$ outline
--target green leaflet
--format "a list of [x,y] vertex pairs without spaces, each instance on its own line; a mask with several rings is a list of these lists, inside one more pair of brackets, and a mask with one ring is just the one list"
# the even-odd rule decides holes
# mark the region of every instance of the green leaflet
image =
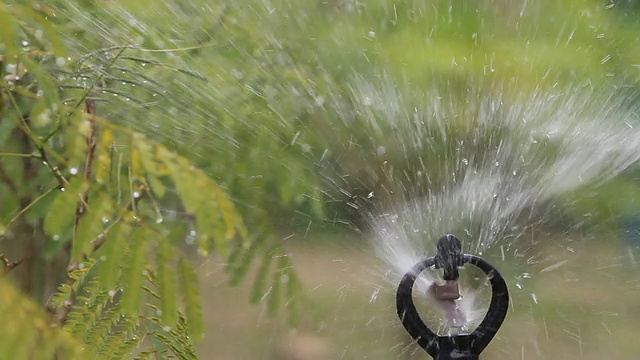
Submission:
[[97,138],[98,136],[97,142],[94,166],[95,170],[94,174],[96,182],[99,184],[105,183],[112,167],[111,154],[111,147],[115,141],[115,136],[110,129],[103,129],[98,131]]
[[125,358],[125,357],[133,355],[135,348],[139,346],[143,338],[143,337],[132,335],[134,336],[126,336],[129,334],[122,332],[123,337],[124,337],[123,341],[115,342],[114,340],[113,344],[117,344],[119,345],[114,351],[110,352],[104,352],[105,356],[103,357],[106,359],[111,359],[116,360]]
[[204,332],[204,327],[202,317],[202,311],[201,300],[199,292],[199,285],[197,280],[197,276],[184,258],[180,257],[178,264],[178,269],[180,277],[180,289],[182,296],[182,301],[184,306],[187,326],[189,330],[190,335],[197,339],[201,338]]
[[265,291],[267,284],[267,277],[270,273],[271,267],[273,260],[274,254],[275,253],[271,250],[264,252],[262,263],[257,273],[256,277],[254,281],[250,299],[252,303],[257,303],[267,295]]
[[71,168],[79,169],[84,161],[87,149],[86,138],[86,123],[84,119],[84,114],[82,111],[76,110],[67,118],[68,124],[64,130],[64,139],[67,149],[67,153],[69,158],[68,163]]
[[55,199],[51,204],[50,209],[44,219],[44,230],[47,235],[54,237],[58,237],[56,241],[68,241],[70,238],[70,230],[75,217],[76,207],[81,198],[82,194],[87,190],[88,184],[78,177],[71,179],[69,185],[57,192]]
[[112,199],[103,193],[97,194],[93,192],[89,198],[90,207],[85,207],[84,213],[81,217],[73,239],[71,258],[77,261],[81,259],[83,255],[91,253],[92,241],[97,240],[99,236],[103,236],[103,222],[108,222],[113,210]]
[[189,161],[170,152],[166,149],[160,147],[158,153],[164,163],[169,170],[185,208],[190,213],[195,214],[200,240],[200,253],[208,254],[208,240],[212,238],[218,253],[225,259],[228,255],[228,243],[238,234],[243,243],[248,239],[248,233],[228,196],[222,191],[217,183],[207,176],[199,169],[193,167]]
[[288,316],[287,318],[290,325],[295,327],[297,324],[297,305],[296,297],[300,296],[301,290],[300,281],[295,273],[293,265],[290,262],[288,257],[282,257],[283,263],[284,272],[287,276],[286,289],[285,295],[287,299],[286,305]]
[[[156,318],[149,318],[149,321],[156,326],[152,334],[155,341],[153,341],[154,345],[157,346],[156,351],[163,351],[170,350],[177,358],[185,360],[195,360],[197,357],[191,342],[188,338],[183,316],[179,316],[176,329],[174,330],[167,331],[160,320]],[[163,345],[167,349],[162,349]]]
[[51,49],[54,54],[59,57],[63,57],[66,56],[67,52],[65,45],[58,33],[57,29],[53,22],[48,18],[49,13],[53,10],[44,5],[39,6],[40,11],[36,11],[33,7],[24,6],[20,9],[30,14],[33,19],[41,26],[44,31],[44,34],[51,44]]
[[281,261],[278,261],[278,268],[274,271],[272,275],[271,290],[269,294],[267,306],[268,312],[273,317],[277,312],[280,304],[281,298],[282,285],[284,276],[280,267]]
[[164,165],[156,159],[159,157],[156,155],[157,151],[157,146],[154,146],[141,136],[137,136],[134,145],[138,148],[141,163],[145,170],[151,188],[158,197],[163,197],[165,193],[165,187],[160,177],[168,174]]
[[117,287],[120,273],[124,263],[125,254],[128,245],[126,241],[129,237],[132,231],[131,227],[123,221],[121,221],[113,226],[106,235],[106,240],[100,251],[99,256],[100,262],[99,275],[102,281],[102,288],[108,291],[115,291]]
[[237,256],[237,260],[235,261],[227,267],[227,272],[230,276],[230,284],[235,285],[239,284],[246,274],[253,260],[257,253],[258,249],[261,245],[264,239],[260,239],[255,241],[246,249],[242,249],[242,252]]
[[128,265],[123,271],[121,283],[123,290],[121,301],[122,312],[126,315],[135,316],[139,315],[139,308],[141,304],[142,296],[142,286],[144,278],[144,273],[147,262],[147,251],[149,244],[144,237],[144,231],[136,227],[129,239],[129,253],[124,263]]
[[14,31],[15,27],[14,17],[9,13],[7,8],[4,3],[0,3],[0,19],[3,19],[0,23],[0,42],[5,48],[4,54],[7,59],[12,59],[17,53],[17,47],[15,43],[15,35]]
[[83,339],[83,343],[94,343],[93,339],[89,338],[92,334],[91,330],[102,316],[102,312],[106,301],[109,297],[106,291],[101,290],[98,278],[92,278],[86,285],[80,288],[76,297],[72,311],[69,314],[69,319],[65,325],[65,328],[72,332],[76,338]]
[[51,117],[56,114],[62,109],[62,105],[56,84],[49,73],[45,72],[41,65],[27,56],[22,56],[20,60],[26,65],[26,68],[29,73],[33,74],[37,82],[38,94],[38,98],[34,107],[32,108],[30,116],[36,126],[43,126],[48,125],[52,122]]
[[171,328],[175,328],[177,321],[177,315],[178,311],[176,293],[176,279],[175,272],[169,264],[172,259],[173,247],[165,241],[160,241],[158,245],[156,262],[157,272],[157,284],[159,289],[161,316],[163,324]]
[[277,250],[278,258],[276,269],[273,273],[273,278],[271,288],[271,293],[269,294],[268,309],[271,315],[276,315],[283,297],[286,297],[286,305],[289,312],[289,322],[295,322],[295,307],[292,307],[292,303],[291,301],[299,293],[299,285],[298,280],[293,271],[293,267],[289,260],[289,257],[281,252],[281,249]]
[[120,312],[120,308],[117,303],[113,307],[106,311],[103,318],[109,322],[109,326],[107,328],[108,332],[103,332],[103,342],[98,344],[96,353],[100,359],[123,359],[132,352],[143,340],[145,336],[136,336],[139,330],[133,318],[124,315]]

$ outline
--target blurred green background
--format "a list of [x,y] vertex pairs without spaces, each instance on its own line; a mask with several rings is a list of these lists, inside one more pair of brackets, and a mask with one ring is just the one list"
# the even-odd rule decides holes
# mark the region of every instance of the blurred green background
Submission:
[[[477,137],[477,124],[466,118],[469,99],[486,95],[508,102],[559,89],[609,97],[633,110],[640,87],[640,4],[633,1],[568,0],[512,1],[415,0],[411,1],[292,0],[256,1],[55,0],[47,4],[55,12],[53,30],[64,40],[70,64],[83,60],[86,54],[105,54],[89,59],[99,65],[108,62],[111,46],[131,45],[121,73],[135,71],[145,75],[144,87],[116,79],[105,81],[99,112],[116,124],[138,131],[186,157],[225,188],[254,235],[268,237],[288,253],[302,284],[302,295],[295,299],[299,317],[292,329],[286,311],[271,317],[260,298],[251,305],[251,280],[232,288],[223,269],[225,259],[195,257],[202,293],[207,335],[197,348],[202,359],[418,359],[427,357],[411,346],[393,313],[393,285],[381,277],[380,263],[372,252],[366,215],[389,202],[421,195],[448,182],[450,172],[447,166],[455,152],[449,139],[480,140],[470,151],[480,158],[502,139],[520,135],[503,128]],[[527,255],[501,260],[498,249],[489,249],[488,254],[511,282],[513,307],[502,330],[484,355],[484,359],[636,359],[640,346],[634,337],[640,316],[640,279],[631,248],[639,244],[624,242],[623,220],[634,221],[640,194],[636,175],[630,171],[605,183],[590,183],[553,199],[558,217],[530,230],[529,239],[514,245]],[[403,121],[426,100],[442,95],[458,116],[444,126],[434,123],[424,125],[437,135],[429,151],[406,147],[397,141],[406,135],[395,121]],[[6,222],[20,205],[12,197],[12,189],[0,179],[0,212]],[[168,196],[158,205],[168,222],[180,212],[177,198]],[[414,172],[421,160],[432,176],[428,184],[401,175]],[[70,88],[82,86],[84,79],[61,72],[57,81]],[[385,96],[367,98],[367,85]],[[556,150],[551,145],[540,151],[551,158]],[[378,108],[370,114],[362,111],[369,102]],[[251,275],[263,271],[256,266],[248,270]],[[32,2],[7,1],[8,6]],[[400,99],[395,104],[379,99]]]

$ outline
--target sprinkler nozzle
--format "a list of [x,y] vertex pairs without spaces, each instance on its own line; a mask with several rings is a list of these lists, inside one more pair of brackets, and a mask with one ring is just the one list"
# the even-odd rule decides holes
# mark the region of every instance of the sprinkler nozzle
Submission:
[[[403,277],[398,287],[396,299],[397,313],[404,327],[416,342],[436,360],[479,360],[479,355],[491,341],[504,321],[508,309],[509,297],[506,282],[497,270],[485,260],[477,256],[463,253],[460,241],[453,235],[448,234],[440,238],[437,245],[438,252],[436,256],[423,259],[412,267]],[[459,295],[457,280],[459,276],[458,268],[467,264],[471,264],[483,271],[487,276],[491,286],[492,296],[489,308],[485,317],[477,328],[470,334],[458,334],[447,336],[439,336],[426,326],[420,317],[413,301],[413,287],[417,278],[421,272],[428,268],[440,268],[444,270],[445,285],[439,285],[429,290],[433,292],[433,296],[441,301],[454,304]]]
[[443,269],[444,273],[443,279],[446,281],[454,280],[458,280],[459,276],[458,267],[464,266],[462,247],[460,240],[455,236],[451,234],[441,236],[437,244],[437,253],[435,257],[435,267],[439,269]]

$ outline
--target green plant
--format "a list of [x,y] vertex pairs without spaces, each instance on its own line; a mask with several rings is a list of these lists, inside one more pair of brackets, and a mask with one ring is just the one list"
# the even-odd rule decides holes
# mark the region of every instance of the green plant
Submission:
[[[102,358],[106,359],[175,357],[188,359],[196,357],[193,345],[203,332],[197,277],[189,251],[194,246],[201,255],[214,254],[225,261],[233,283],[242,279],[256,256],[263,258],[263,265],[255,283],[256,302],[265,296],[276,311],[281,297],[293,298],[298,288],[290,263],[266,230],[249,233],[241,214],[225,188],[192,160],[135,129],[113,119],[113,103],[103,96],[123,96],[123,103],[145,108],[158,96],[161,83],[137,68],[141,65],[184,74],[194,81],[204,81],[201,75],[174,66],[136,56],[136,46],[110,47],[72,57],[59,33],[55,10],[42,4],[18,5],[0,4],[0,67],[7,72],[0,81],[0,206],[0,237],[4,263],[0,309],[4,321],[12,324],[10,332],[0,340],[0,352],[12,358]],[[120,91],[113,83],[137,86],[136,90]],[[37,310],[39,302],[48,312]],[[286,285],[280,280],[286,275]]]

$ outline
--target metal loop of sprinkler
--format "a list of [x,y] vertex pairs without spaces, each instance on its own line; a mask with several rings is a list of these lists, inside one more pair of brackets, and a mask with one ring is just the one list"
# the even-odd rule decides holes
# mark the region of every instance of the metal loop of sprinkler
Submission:
[[[441,237],[437,246],[437,255],[423,259],[412,267],[403,277],[398,287],[396,299],[397,313],[406,330],[417,343],[421,347],[436,360],[470,360],[479,359],[479,355],[483,351],[493,338],[502,324],[508,311],[509,299],[508,289],[505,280],[493,266],[483,259],[477,256],[463,253],[460,241],[453,235],[448,234]],[[420,273],[429,268],[443,269],[444,275],[443,280],[458,280],[459,275],[458,268],[466,264],[471,264],[482,270],[487,276],[490,282],[492,295],[488,311],[482,322],[472,333],[447,336],[439,336],[426,326],[420,317],[413,301],[412,293],[414,284]]]

